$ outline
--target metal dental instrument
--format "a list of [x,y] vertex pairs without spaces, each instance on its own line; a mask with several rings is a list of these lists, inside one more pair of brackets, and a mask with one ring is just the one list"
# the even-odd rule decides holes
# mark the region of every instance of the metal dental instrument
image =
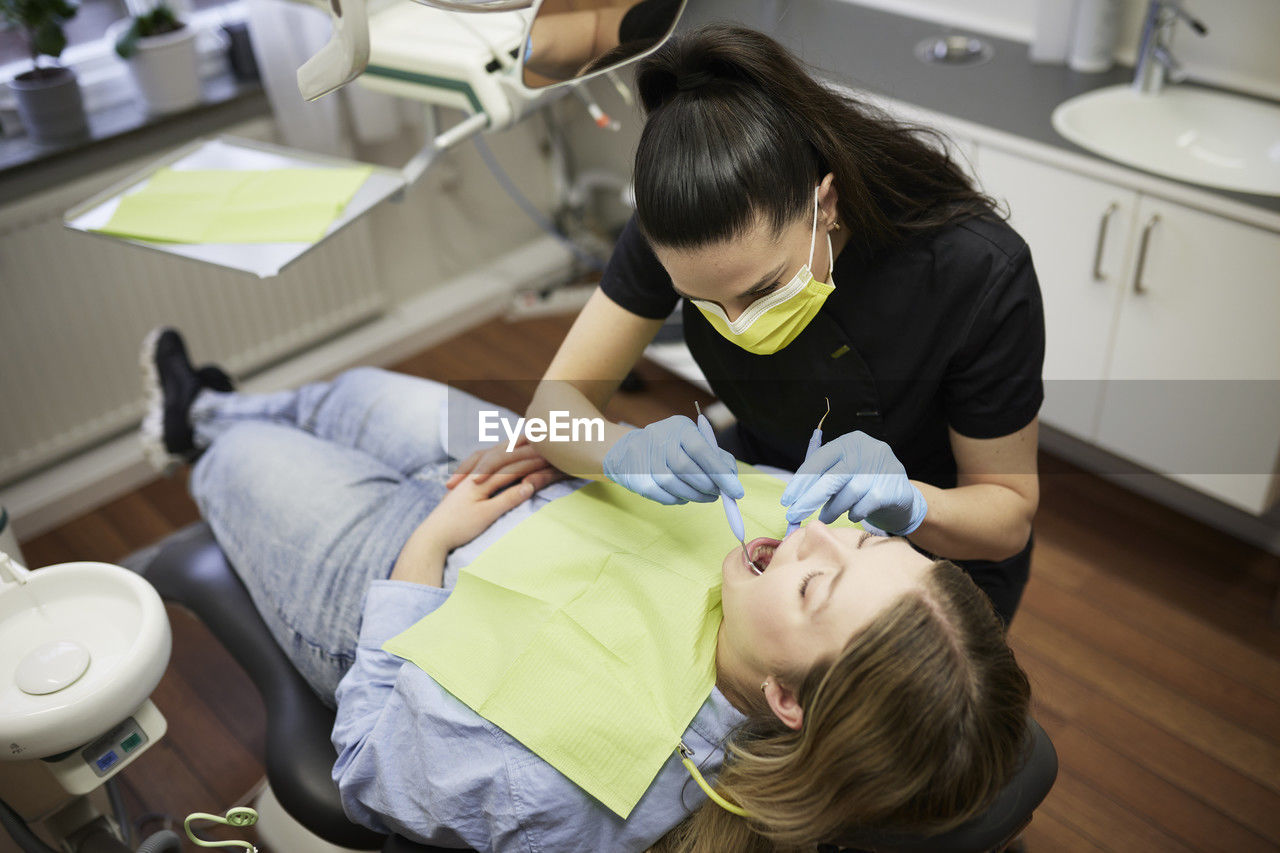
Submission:
[[[740,543],[746,563],[759,575],[764,573],[750,557],[745,544],[745,529],[742,516],[736,501],[722,492],[721,501],[731,530]],[[718,448],[713,429],[710,423],[702,413],[699,405],[695,400],[695,407],[697,411],[697,429],[712,447]]]
[[[818,425],[812,434],[808,444],[805,457],[806,462],[810,457],[822,444],[822,425],[826,417],[830,412],[830,405],[829,398],[824,398],[827,404],[827,408]],[[786,531],[787,536],[794,532],[800,526],[800,522],[789,522]]]

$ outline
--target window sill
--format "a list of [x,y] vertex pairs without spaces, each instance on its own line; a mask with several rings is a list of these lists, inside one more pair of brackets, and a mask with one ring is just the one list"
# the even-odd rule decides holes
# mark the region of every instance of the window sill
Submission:
[[[225,24],[246,19],[243,3],[233,1],[190,14],[187,22],[198,34],[197,47],[204,99],[189,109],[164,115],[148,115],[125,68],[106,37],[74,46],[65,51],[62,63],[76,70],[90,128],[88,137],[56,145],[39,145],[24,134],[0,138],[0,197],[5,203],[130,159],[184,143],[197,136],[214,132],[231,124],[271,113],[259,82],[239,83],[229,73],[226,56],[226,39],[220,28]],[[1,82],[29,66],[24,61],[0,67]],[[0,84],[0,109],[13,110],[12,97],[6,86]],[[5,118],[16,119],[16,111]]]
[[0,197],[6,203],[149,153],[158,154],[165,149],[238,122],[270,115],[270,107],[260,83],[239,83],[226,71],[203,80],[203,101],[189,109],[163,115],[148,115],[141,101],[130,100],[89,112],[88,118],[90,130],[88,137],[57,145],[38,145],[24,135],[0,140]]

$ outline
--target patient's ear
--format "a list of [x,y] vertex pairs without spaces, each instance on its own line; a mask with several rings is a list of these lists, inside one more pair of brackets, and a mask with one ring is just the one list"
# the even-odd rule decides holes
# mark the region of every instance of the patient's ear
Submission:
[[803,720],[803,710],[793,692],[774,678],[770,678],[764,685],[764,696],[772,712],[788,727],[794,730],[800,730]]

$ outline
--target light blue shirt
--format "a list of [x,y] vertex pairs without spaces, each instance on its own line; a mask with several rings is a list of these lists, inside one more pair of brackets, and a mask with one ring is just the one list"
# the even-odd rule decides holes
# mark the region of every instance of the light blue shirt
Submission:
[[[555,483],[502,518],[474,541],[454,551],[445,567],[444,589],[400,581],[373,581],[367,595],[355,661],[336,689],[338,709],[332,740],[339,756],[332,771],[347,817],[374,830],[447,847],[467,846],[479,851],[523,851],[553,853],[645,850],[706,800],[674,753],[625,822],[533,753],[448,693],[420,669],[381,649],[382,644],[440,606],[449,596],[459,569],[535,509],[582,486],[582,481]],[[712,780],[723,764],[722,742],[744,718],[714,687],[682,738],[705,776]]]

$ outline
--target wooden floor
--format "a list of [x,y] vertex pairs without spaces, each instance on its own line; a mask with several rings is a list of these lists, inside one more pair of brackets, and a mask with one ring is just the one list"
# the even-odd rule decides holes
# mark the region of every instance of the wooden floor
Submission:
[[[1042,493],[1032,577],[1010,639],[1034,686],[1034,714],[1053,739],[1062,763],[1058,782],[1024,836],[1031,851],[1264,851],[1280,849],[1280,631],[1268,620],[1280,573],[1280,561],[1042,453]],[[169,719],[169,734],[121,776],[126,800],[134,818],[167,814],[179,821],[191,811],[219,812],[241,803],[260,776],[264,721],[261,703],[248,680],[202,626],[183,611],[169,607],[174,636],[172,663],[153,698]],[[406,360],[397,369],[462,385],[495,402],[520,408],[568,325],[558,317],[512,325],[496,322]],[[22,545],[31,566],[71,560],[117,560],[197,518],[182,479],[158,481]],[[706,397],[649,365],[647,391],[622,395],[608,414],[640,424],[664,417]]]

